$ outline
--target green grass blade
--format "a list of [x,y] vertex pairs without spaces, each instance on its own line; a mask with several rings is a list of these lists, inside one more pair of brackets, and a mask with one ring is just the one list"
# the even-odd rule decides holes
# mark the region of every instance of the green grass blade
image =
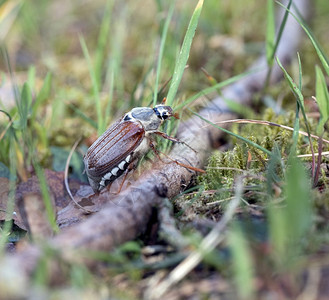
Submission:
[[157,63],[156,80],[154,86],[153,106],[155,106],[157,103],[158,90],[161,67],[161,64],[163,56],[164,48],[167,36],[169,26],[172,18],[175,5],[176,1],[174,0],[171,5],[169,9],[168,13],[163,29],[158,57]]
[[[124,42],[127,36],[127,27],[129,15],[126,8],[123,7],[122,11],[119,11],[119,19],[117,15],[117,22],[114,24],[112,24],[110,42],[110,47],[106,72],[105,81],[105,85],[111,89],[115,90],[118,99],[123,98],[125,93],[124,88],[125,83],[124,80],[124,76],[122,72],[123,68],[123,63],[124,59],[123,55],[124,51]],[[110,94],[114,91],[109,90]],[[108,115],[104,118],[107,120]],[[108,106],[110,109],[110,102]]]
[[274,4],[273,0],[267,0],[267,17],[266,38],[266,54],[268,66],[273,64],[273,56],[275,45],[275,19]]
[[210,87],[204,89],[192,96],[182,103],[178,104],[179,105],[172,107],[175,109],[173,110],[178,110],[191,103],[202,96],[210,93],[222,88],[235,82],[257,71],[258,70],[251,70],[253,71],[248,71],[238,75],[232,77],[224,81],[218,83]]
[[107,104],[105,109],[104,122],[108,122],[110,115],[112,107],[114,91],[115,78],[114,73],[115,75],[115,70],[113,69],[111,69],[109,73],[109,84],[108,99]]
[[167,104],[171,106],[173,104],[184,70],[188,59],[191,46],[195,33],[198,22],[201,12],[203,5],[204,0],[199,0],[190,20],[184,39],[180,52],[177,59],[170,87],[168,92],[167,99]]
[[285,207],[271,205],[268,211],[270,240],[273,247],[272,257],[276,262],[276,266],[283,270],[290,270],[301,253],[302,249],[301,242],[309,231],[311,227],[313,215],[311,206],[312,200],[312,196],[310,182],[304,165],[294,156],[290,156],[288,163],[287,172],[285,177],[284,193]]
[[[274,49],[272,55],[272,59],[274,59],[276,52],[282,36],[283,32],[284,29],[288,18],[288,13],[287,11],[284,15],[284,16],[279,29],[277,38],[275,44]],[[290,0],[287,7],[290,8],[292,4],[292,0]]]
[[21,94],[20,100],[17,104],[17,107],[20,119],[19,120],[19,128],[17,129],[24,130],[27,128],[27,122],[30,108],[32,101],[32,94],[29,85],[26,83],[24,83],[23,88]]
[[97,123],[92,119],[88,117],[85,113],[75,106],[71,104],[69,104],[69,107],[80,117],[88,123],[93,127],[96,129],[97,129]]
[[34,121],[38,112],[38,109],[43,102],[48,99],[51,91],[52,77],[51,73],[47,73],[47,74],[42,87],[36,98],[36,100],[33,105],[32,110],[32,114],[31,118],[33,122]]
[[0,43],[0,48],[1,54],[3,57],[3,62],[4,62],[8,72],[9,72],[10,78],[13,84],[12,88],[14,95],[16,106],[18,106],[20,101],[20,92],[17,86],[16,81],[14,75],[9,57],[9,56],[6,45]]
[[95,103],[97,115],[97,123],[98,135],[102,134],[105,130],[105,126],[103,118],[101,103],[99,92],[95,70],[92,63],[86,43],[83,37],[84,36],[79,36],[80,44],[81,45],[84,56],[87,62],[89,71],[90,77],[92,81],[92,87]]
[[287,228],[290,235],[289,237],[297,242],[299,238],[300,240],[306,233],[310,227],[312,215],[311,212],[311,188],[310,181],[307,175],[307,171],[301,162],[295,157],[289,160],[289,166],[287,170],[286,179],[285,193],[287,204],[286,210],[287,216],[287,220],[286,224],[289,224],[289,229]]
[[277,61],[279,66],[282,70],[287,81],[295,97],[303,116],[306,129],[308,135],[309,143],[311,149],[312,155],[312,172],[314,175],[315,169],[315,159],[314,152],[311,135],[310,129],[306,115],[305,111],[304,102],[304,98],[301,91],[288,73],[282,65],[278,57],[277,56]]
[[113,96],[115,91],[118,98],[124,97],[124,82],[122,73],[123,63],[123,56],[124,50],[123,44],[126,36],[127,14],[125,9],[120,12],[119,22],[111,25],[111,33],[109,41],[110,47],[107,56],[106,69],[106,73],[104,81],[104,90],[105,86],[108,91],[108,98],[106,106],[104,110],[104,122],[105,128],[107,123],[110,118],[111,111],[113,107]]
[[36,72],[36,67],[32,65],[32,66],[29,67],[28,72],[28,77],[27,82],[33,91],[35,86]]
[[104,58],[107,42],[109,38],[109,34],[113,4],[113,0],[108,0],[106,4],[105,10],[102,22],[100,28],[97,44],[95,56],[95,73],[97,85],[99,90],[101,90],[102,82],[101,84],[102,76],[102,69],[104,65]]
[[290,7],[285,7],[282,3],[278,2],[276,2],[288,11],[295,19],[300,25],[308,36],[312,44],[315,49],[318,56],[328,76],[329,76],[329,62],[328,58],[324,53],[321,48],[321,47],[311,32],[302,19],[297,17],[289,8]]
[[50,94],[51,88],[52,79],[52,75],[51,73],[47,73],[47,74],[42,87],[40,91],[37,96],[35,105],[38,104],[40,104],[48,98]]
[[273,247],[271,258],[275,261],[275,266],[282,269],[285,265],[287,253],[287,244],[289,239],[287,232],[287,227],[289,227],[289,224],[286,224],[285,209],[281,207],[277,207],[272,204],[268,208],[267,214],[269,219],[269,231],[270,243]]
[[284,169],[284,162],[282,159],[281,152],[276,142],[272,150],[272,154],[270,158],[266,167],[266,186],[268,195],[272,195],[274,193],[273,186],[279,182],[280,182],[280,178],[277,173]]
[[54,232],[58,232],[60,230],[59,229],[56,223],[56,214],[53,208],[50,195],[49,193],[48,186],[44,172],[40,165],[36,162],[34,160],[33,164],[39,181],[40,188],[46,211],[48,219],[49,222]]
[[10,31],[10,30],[15,22],[15,21],[19,15],[20,10],[24,2],[24,1],[17,0],[13,0],[11,1],[1,1],[0,4],[0,42],[4,42],[5,39]]
[[[300,106],[302,110],[303,114],[305,114],[305,113],[304,104],[304,98],[300,90],[292,78],[289,74],[285,69],[281,63],[278,57],[277,56],[277,61],[279,66],[283,72],[286,79]],[[306,115],[305,115],[305,119],[306,119]]]
[[317,135],[321,136],[323,134],[324,128],[325,123],[328,121],[329,117],[329,95],[325,77],[320,67],[316,66],[316,100],[319,108],[320,114],[320,119],[317,128]]
[[[297,102],[296,107],[295,120],[294,125],[294,129],[292,138],[293,142],[290,153],[295,154],[297,146],[299,134],[300,124],[300,120],[299,116],[300,108],[299,102]],[[297,54],[298,58],[299,70],[299,90],[302,91],[302,70],[300,57],[298,53]]]
[[[280,25],[278,32],[273,49],[271,56],[269,67],[270,65],[270,67],[267,73],[264,87],[266,87],[268,85],[270,78],[272,70],[272,67],[273,65],[276,52],[282,37],[283,31],[285,27],[288,17],[288,12],[287,10]],[[292,0],[290,0],[287,7],[290,8],[291,4],[292,4]]]
[[215,124],[208,120],[202,117],[202,116],[195,112],[191,111],[194,114],[207,123],[220,130],[243,141],[244,142],[262,151],[268,155],[270,158],[272,154],[269,150],[268,150],[257,144],[243,137],[228,130]]
[[279,66],[282,70],[287,81],[291,89],[294,94],[302,112],[302,113],[305,123],[307,130],[308,135],[309,137],[310,143],[311,145],[311,141],[310,130],[306,115],[305,111],[304,102],[304,98],[301,91],[298,87],[294,81],[285,69],[281,63],[278,57],[277,56],[277,61]]
[[254,271],[253,260],[250,249],[242,230],[236,223],[232,231],[228,234],[228,239],[232,256],[232,264],[235,281],[238,293],[242,299],[254,299]]
[[299,83],[298,85],[301,92],[302,90],[302,77],[303,73],[302,72],[302,68],[300,56],[298,52],[297,53],[298,62],[299,70]]

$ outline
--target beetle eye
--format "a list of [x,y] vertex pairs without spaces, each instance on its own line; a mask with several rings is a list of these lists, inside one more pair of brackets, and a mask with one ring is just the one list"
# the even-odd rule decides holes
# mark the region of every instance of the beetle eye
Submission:
[[162,116],[162,119],[165,120],[168,118],[167,112],[166,114],[165,112]]
[[157,117],[161,119],[162,118],[160,112],[156,109],[154,109],[155,113],[156,113]]

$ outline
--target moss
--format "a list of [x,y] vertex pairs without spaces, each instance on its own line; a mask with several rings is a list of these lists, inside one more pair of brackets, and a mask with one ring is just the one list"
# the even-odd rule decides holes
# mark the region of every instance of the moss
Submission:
[[[207,173],[198,177],[198,184],[203,185],[206,190],[230,190],[229,195],[226,193],[215,196],[216,200],[219,196],[222,199],[234,194],[233,189],[233,184],[237,175],[242,174],[250,174],[244,178],[244,184],[250,188],[255,187],[262,189],[263,180],[266,176],[266,170],[268,158],[264,152],[236,138],[232,138],[233,148],[228,151],[223,152],[216,150],[208,160],[207,169]],[[292,131],[276,126],[270,126],[258,124],[252,124],[242,125],[234,124],[230,130],[245,138],[260,145],[271,152],[276,145],[280,152],[282,157],[286,158],[290,151],[292,143]],[[293,128],[295,120],[295,112],[291,111],[283,115],[276,115],[272,109],[266,109],[260,119],[279,124],[288,126]],[[311,152],[307,137],[300,135],[298,139],[297,150],[297,154],[306,154]],[[316,120],[310,118],[309,123],[312,132],[314,132],[317,124]],[[318,144],[317,140],[313,139],[313,146],[315,153],[318,148]],[[306,131],[301,120],[300,130]],[[328,145],[324,144],[323,152],[328,150]],[[320,180],[325,180],[323,173]],[[207,201],[215,200],[213,197]],[[325,139],[329,133],[325,133]],[[278,174],[281,178],[283,174]]]

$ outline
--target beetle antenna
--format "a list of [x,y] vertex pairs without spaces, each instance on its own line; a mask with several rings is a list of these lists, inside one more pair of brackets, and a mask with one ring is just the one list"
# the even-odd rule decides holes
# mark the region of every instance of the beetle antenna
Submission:
[[162,152],[155,148],[154,144],[151,141],[150,146],[151,149],[161,162],[166,163],[170,163],[168,162],[163,161],[161,157],[160,158],[160,154],[164,155],[167,158],[178,165],[187,169],[189,169],[193,171],[202,173],[206,173],[206,171],[199,168],[188,165],[185,164],[178,161],[174,159]]
[[170,136],[163,132],[159,131],[154,131],[153,133],[158,135],[165,139],[167,139],[175,143],[179,143],[184,145],[196,153],[198,152],[186,143],[187,142],[181,141],[181,140]]

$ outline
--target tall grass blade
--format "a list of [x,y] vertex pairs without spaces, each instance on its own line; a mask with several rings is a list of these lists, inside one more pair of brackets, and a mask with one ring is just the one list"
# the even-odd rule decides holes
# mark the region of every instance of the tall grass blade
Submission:
[[127,23],[128,13],[126,7],[122,5],[122,11],[119,11],[119,16],[116,17],[117,21],[115,24],[112,24],[110,40],[110,50],[109,50],[107,66],[105,79],[105,83],[109,90],[109,94],[110,96],[106,113],[105,119],[106,121],[109,115],[108,112],[112,104],[112,100],[111,96],[114,90],[116,91],[116,95],[119,99],[124,97],[124,75],[122,74],[123,62],[123,52],[124,54],[123,44],[127,34]]
[[[300,123],[300,117],[299,119],[300,106],[298,100],[296,103],[296,111],[295,116],[294,129],[292,138],[293,142],[292,145],[290,152],[291,154],[295,155],[297,147],[298,139],[299,135]],[[300,57],[298,53],[297,54],[298,58],[299,70],[299,90],[302,91],[302,70]]]
[[32,90],[34,90],[35,85],[36,73],[36,67],[33,65],[29,67],[28,72],[28,76],[27,83],[28,83]]
[[305,168],[299,160],[292,155],[289,159],[288,164],[284,189],[285,207],[270,206],[269,211],[270,226],[269,227],[271,243],[274,249],[274,258],[279,268],[291,270],[291,266],[293,266],[295,261],[303,250],[301,244],[301,242],[305,236],[310,230],[313,216],[312,213],[311,202],[312,202],[310,181],[307,175]]
[[69,107],[81,118],[89,124],[96,129],[97,129],[97,123],[92,119],[88,117],[85,113],[75,106],[71,104],[69,104]]
[[280,182],[280,178],[278,175],[279,169],[280,167],[282,171],[284,167],[284,163],[281,156],[280,150],[276,142],[272,150],[272,154],[269,160],[267,165],[266,178],[266,186],[268,195],[272,195],[273,193],[273,186],[279,182]]
[[241,140],[246,143],[262,151],[268,155],[269,157],[273,154],[270,151],[255,143],[243,137],[228,130],[215,124],[208,120],[202,117],[202,116],[195,112],[191,111],[194,114],[207,123],[220,130],[236,138]]
[[293,16],[303,29],[308,36],[312,44],[315,49],[318,56],[328,76],[329,76],[329,60],[322,50],[320,45],[319,44],[316,40],[311,31],[306,25],[304,21],[300,18],[299,18],[289,9],[289,5],[288,7],[286,7],[281,3],[277,1],[278,4],[284,8]]
[[161,63],[162,61],[164,48],[167,36],[169,26],[172,18],[176,0],[174,0],[171,5],[169,9],[168,13],[163,29],[158,57],[157,61],[156,74],[156,80],[154,86],[153,106],[155,106],[157,102],[158,90],[159,82],[161,67]]
[[48,186],[44,172],[40,165],[34,160],[33,163],[39,182],[40,188],[46,211],[48,219],[49,222],[54,232],[58,232],[60,230],[59,229],[56,223],[56,214],[53,208],[50,195],[49,193]]
[[254,299],[254,274],[253,259],[246,238],[243,233],[241,229],[235,224],[232,231],[229,232],[228,238],[231,251],[232,255],[232,264],[235,280],[236,285],[240,299]]
[[328,89],[325,77],[322,71],[319,66],[316,66],[316,100],[319,108],[320,114],[320,118],[319,122],[317,126],[317,135],[321,136],[323,134],[324,130],[324,126],[328,120],[329,118],[329,96]]
[[[295,96],[297,101],[299,104],[301,108],[304,113],[305,114],[304,103],[304,98],[301,92],[301,91],[292,78],[289,74],[285,69],[281,63],[278,57],[277,58],[277,62],[279,66],[283,72],[286,79],[291,89]],[[306,119],[306,115],[305,115],[305,119]]]
[[[271,58],[270,59],[267,55],[268,61],[270,61],[269,65],[269,69],[267,73],[264,87],[266,87],[268,85],[272,71],[272,68],[276,52],[282,37],[283,31],[285,27],[288,17],[288,13],[287,10],[285,14],[279,28],[275,42],[271,56]],[[290,0],[288,4],[289,9],[292,3],[292,0]]]
[[102,111],[101,102],[99,92],[95,70],[92,63],[86,43],[83,37],[84,36],[79,36],[80,44],[81,45],[84,56],[87,62],[89,71],[90,77],[92,81],[92,87],[95,103],[97,115],[97,125],[98,135],[99,135],[104,132],[105,128]]
[[16,129],[23,130],[27,129],[27,124],[28,116],[30,108],[32,101],[32,94],[29,85],[26,83],[24,83],[23,88],[21,94],[20,100],[16,103],[19,116],[19,121],[14,123]]
[[52,78],[52,77],[51,73],[47,73],[47,74],[42,87],[36,98],[36,100],[33,105],[32,110],[32,117],[31,115],[32,122],[34,121],[38,112],[38,108],[49,98],[51,90]]
[[95,73],[97,85],[99,90],[101,90],[102,84],[102,69],[104,65],[105,56],[105,52],[107,44],[107,42],[109,38],[109,34],[111,19],[113,4],[113,0],[107,0],[104,14],[102,22],[100,28],[97,44],[95,56]]
[[21,6],[22,8],[23,1],[19,0],[10,0],[12,1],[8,1],[0,2],[0,42],[3,42],[9,32],[15,21],[19,13]]
[[298,62],[299,72],[299,81],[298,86],[300,90],[301,92],[302,90],[303,81],[302,83],[303,74],[302,71],[301,59],[298,51],[297,53]]
[[287,172],[286,177],[285,193],[287,205],[286,209],[287,217],[287,224],[289,228],[287,228],[290,235],[289,238],[296,242],[298,245],[298,241],[304,237],[304,236],[310,228],[312,215],[311,204],[311,188],[310,181],[307,175],[305,168],[298,158],[294,157],[289,159]]
[[275,18],[274,5],[274,1],[272,0],[267,0],[267,13],[266,40],[266,52],[267,62],[270,67],[273,63],[273,56],[275,45]]
[[229,85],[257,71],[258,70],[251,70],[253,71],[248,71],[238,75],[232,77],[228,79],[218,83],[210,87],[204,89],[189,98],[183,102],[175,106],[173,106],[174,110],[178,110],[191,103],[202,96],[203,96]]
[[4,61],[7,68],[8,73],[9,72],[12,83],[12,88],[16,105],[18,105],[18,104],[20,100],[20,92],[17,86],[14,74],[12,69],[10,60],[6,45],[0,43],[0,47],[1,53],[3,57],[3,61]]
[[274,260],[276,267],[281,268],[285,266],[287,251],[287,245],[289,238],[287,231],[287,226],[291,226],[288,224],[286,224],[285,208],[275,206],[273,204],[268,207],[269,229],[269,234],[271,245],[273,245],[272,258]]
[[204,0],[199,0],[190,20],[184,39],[180,52],[177,59],[171,83],[167,96],[167,104],[171,106],[173,104],[184,70],[188,59],[191,46],[195,33],[203,5]]
[[291,77],[282,65],[278,57],[277,58],[277,62],[279,66],[283,72],[286,79],[289,85],[291,90],[295,96],[295,97],[303,116],[306,129],[308,135],[309,143],[312,154],[312,175],[316,174],[315,173],[315,159],[314,152],[311,135],[309,124],[306,116],[304,104],[304,98],[301,91],[295,83]]
[[110,115],[112,107],[114,90],[115,80],[115,75],[114,77],[115,71],[115,69],[111,69],[109,73],[109,84],[108,99],[107,104],[105,109],[104,122],[108,122]]

